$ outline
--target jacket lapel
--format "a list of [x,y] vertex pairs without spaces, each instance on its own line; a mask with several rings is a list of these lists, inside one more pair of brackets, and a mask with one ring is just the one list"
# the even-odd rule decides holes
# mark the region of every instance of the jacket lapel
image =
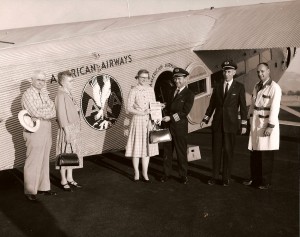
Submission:
[[[182,98],[182,96],[186,93],[187,87],[186,87],[176,95],[173,99],[173,101],[177,101],[178,100],[181,98]],[[175,94],[175,91],[174,92]]]
[[220,84],[217,84],[216,88],[213,90],[216,90],[217,96],[218,96],[220,101],[223,103],[224,101],[224,92],[223,83],[218,83]]
[[[229,99],[227,98],[231,96],[230,95],[234,89],[235,87],[236,82],[235,82],[233,78],[233,81],[229,89],[225,98],[224,99],[224,103]],[[222,86],[223,95],[224,95],[224,91]]]
[[258,91],[258,82],[255,87],[256,89],[256,97],[255,102],[258,101],[263,101],[262,98],[262,97],[264,93],[266,88],[267,88],[271,85],[272,81],[270,78],[266,84],[265,82],[265,86],[264,84],[261,89]]

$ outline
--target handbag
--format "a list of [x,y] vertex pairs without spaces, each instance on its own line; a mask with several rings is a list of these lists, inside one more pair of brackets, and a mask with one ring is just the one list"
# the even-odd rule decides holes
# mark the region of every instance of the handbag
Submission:
[[79,159],[77,154],[75,153],[73,153],[72,145],[70,144],[72,153],[66,153],[66,151],[67,143],[65,146],[65,151],[57,156],[57,166],[79,166]]
[[156,127],[151,131],[149,133],[149,140],[150,144],[160,143],[163,142],[167,142],[172,140],[172,137],[170,132],[168,128],[163,129],[159,129]]

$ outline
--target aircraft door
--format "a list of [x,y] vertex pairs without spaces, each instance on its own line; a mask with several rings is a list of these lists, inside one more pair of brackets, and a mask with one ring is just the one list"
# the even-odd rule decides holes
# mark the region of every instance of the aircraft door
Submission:
[[170,98],[170,96],[173,96],[171,92],[172,92],[173,89],[174,91],[175,85],[173,81],[172,72],[170,71],[163,71],[158,77],[156,81],[154,89],[156,97],[156,100],[162,103],[166,103]]
[[200,124],[205,114],[205,112],[209,103],[211,91],[211,83],[209,75],[207,71],[200,63],[196,62],[188,66],[186,70],[190,73],[190,75],[188,81],[188,87],[195,95],[195,97],[194,104],[190,113],[188,116],[188,121],[189,119],[190,124]]

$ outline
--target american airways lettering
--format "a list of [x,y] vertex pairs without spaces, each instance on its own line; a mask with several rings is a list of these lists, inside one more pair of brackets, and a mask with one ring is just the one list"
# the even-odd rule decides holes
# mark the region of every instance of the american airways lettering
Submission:
[[[78,77],[84,75],[85,75],[96,72],[97,73],[98,73],[105,69],[117,66],[120,66],[124,64],[131,63],[132,61],[132,57],[131,55],[127,55],[118,58],[110,59],[100,62],[102,63],[96,64],[86,65],[79,67],[71,69],[69,69],[73,75],[73,77]],[[57,81],[56,77],[52,74],[51,80],[51,84],[53,81],[57,82]]]

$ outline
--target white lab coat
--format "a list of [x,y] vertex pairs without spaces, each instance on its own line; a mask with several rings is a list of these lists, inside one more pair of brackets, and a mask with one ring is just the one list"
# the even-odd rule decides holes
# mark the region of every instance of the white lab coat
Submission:
[[[252,96],[252,102],[248,113],[248,117],[250,117],[250,133],[248,147],[249,150],[256,150],[260,151],[267,150],[278,150],[279,148],[280,137],[279,134],[279,121],[278,117],[280,109],[280,104],[282,92],[280,87],[275,81],[269,80],[258,93],[257,90],[257,83],[254,88]],[[275,126],[270,136],[264,136],[264,132],[269,123]]]

